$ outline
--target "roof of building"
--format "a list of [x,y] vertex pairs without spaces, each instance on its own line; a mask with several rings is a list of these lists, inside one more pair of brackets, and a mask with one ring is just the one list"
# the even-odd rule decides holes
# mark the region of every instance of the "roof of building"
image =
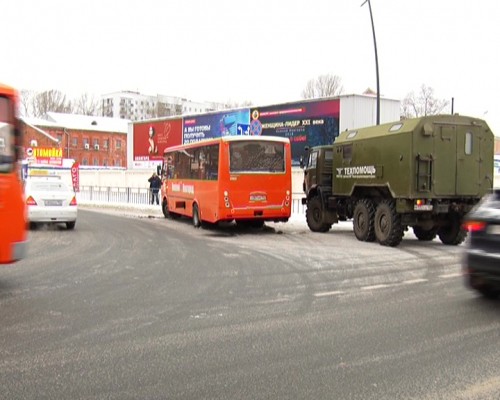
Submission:
[[44,118],[23,118],[23,121],[28,124],[33,126],[56,127],[77,130],[86,130],[107,132],[126,133],[128,132],[128,124],[132,121],[127,119],[114,118],[82,115],[51,112],[44,114]]
[[[48,121],[37,118],[26,118],[24,117],[20,119],[27,125],[41,134],[45,136],[50,140],[54,142],[58,142],[58,139],[41,129],[37,126],[52,127],[59,127],[58,125],[51,123],[47,123]],[[41,122],[46,122],[44,123],[39,123]]]
[[52,122],[69,129],[80,130],[87,130],[111,132],[128,133],[128,125],[132,120],[126,119],[103,117],[60,113],[52,112],[48,112],[45,116],[46,119]]

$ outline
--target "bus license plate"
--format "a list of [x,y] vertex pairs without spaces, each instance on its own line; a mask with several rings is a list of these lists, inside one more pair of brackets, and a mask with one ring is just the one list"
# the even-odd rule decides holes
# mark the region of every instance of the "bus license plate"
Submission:
[[250,201],[253,202],[265,202],[267,200],[266,195],[260,194],[258,195],[250,195]]

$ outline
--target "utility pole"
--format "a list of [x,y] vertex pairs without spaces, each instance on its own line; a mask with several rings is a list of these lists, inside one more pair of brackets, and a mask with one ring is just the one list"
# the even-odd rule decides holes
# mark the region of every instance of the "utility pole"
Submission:
[[376,74],[376,83],[377,87],[376,92],[377,90],[377,101],[376,99],[377,105],[376,124],[379,125],[380,123],[380,93],[379,74],[378,57],[375,31],[373,19],[371,4],[370,0],[366,0],[362,3],[361,8],[364,4],[368,3],[371,21],[373,37],[374,45],[375,56]]

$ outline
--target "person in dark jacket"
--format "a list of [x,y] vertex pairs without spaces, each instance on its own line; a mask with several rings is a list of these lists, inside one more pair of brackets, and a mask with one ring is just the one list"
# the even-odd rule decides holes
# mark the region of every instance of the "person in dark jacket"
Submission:
[[159,205],[159,192],[161,185],[161,180],[159,176],[158,176],[155,171],[152,176],[148,179],[149,184],[150,182],[151,200],[151,204],[155,204],[154,203],[156,199],[156,204]]

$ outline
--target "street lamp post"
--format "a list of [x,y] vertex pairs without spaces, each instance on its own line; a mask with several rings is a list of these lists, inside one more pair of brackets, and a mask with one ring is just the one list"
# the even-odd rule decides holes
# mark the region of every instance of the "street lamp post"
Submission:
[[380,93],[379,74],[378,57],[375,31],[373,19],[371,4],[370,0],[365,0],[361,6],[361,8],[364,4],[368,3],[371,21],[373,37],[374,45],[375,58],[376,72],[376,81],[377,89],[376,88],[377,101],[376,99],[377,105],[376,124],[379,125],[380,123]]

